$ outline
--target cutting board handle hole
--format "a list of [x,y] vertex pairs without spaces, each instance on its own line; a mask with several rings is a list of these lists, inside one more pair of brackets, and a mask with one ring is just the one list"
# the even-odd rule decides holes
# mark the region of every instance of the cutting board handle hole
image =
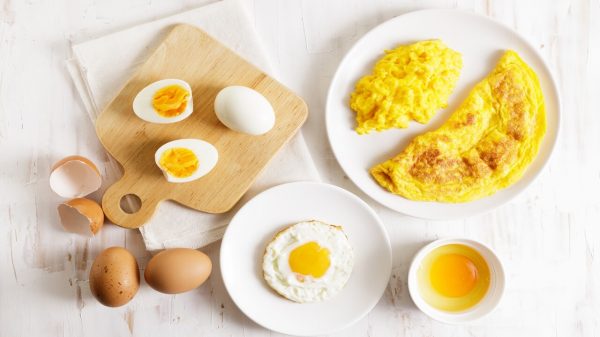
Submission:
[[122,211],[129,214],[133,214],[138,212],[141,208],[142,203],[140,197],[135,194],[127,194],[123,196],[122,196],[120,200],[120,207]]

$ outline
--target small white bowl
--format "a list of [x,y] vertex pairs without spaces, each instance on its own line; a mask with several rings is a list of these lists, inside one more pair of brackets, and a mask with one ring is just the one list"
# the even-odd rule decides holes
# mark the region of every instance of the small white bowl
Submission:
[[[408,286],[411,297],[418,308],[427,315],[438,321],[451,324],[458,324],[470,322],[481,318],[492,312],[498,305],[504,292],[505,284],[505,273],[501,262],[494,252],[487,246],[479,242],[467,239],[451,238],[446,239],[440,239],[432,242],[423,247],[414,257],[409,270],[408,281]],[[417,278],[417,271],[423,260],[431,251],[437,248],[449,244],[461,244],[472,248],[479,252],[489,266],[490,272],[490,283],[488,291],[482,300],[470,309],[457,313],[447,312],[433,307],[424,300],[421,295]]]

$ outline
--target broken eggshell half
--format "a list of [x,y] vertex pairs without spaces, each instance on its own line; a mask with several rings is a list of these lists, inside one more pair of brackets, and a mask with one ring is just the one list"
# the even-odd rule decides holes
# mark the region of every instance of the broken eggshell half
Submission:
[[99,171],[92,161],[82,156],[69,156],[59,161],[53,166],[49,181],[50,186],[53,191],[62,197],[67,198],[78,198],[83,197],[99,189],[102,183],[101,175]]
[[102,227],[104,223],[104,214],[100,205],[92,200],[84,198],[78,198],[59,204],[57,209],[59,214],[61,224],[67,231],[87,236],[94,236]]

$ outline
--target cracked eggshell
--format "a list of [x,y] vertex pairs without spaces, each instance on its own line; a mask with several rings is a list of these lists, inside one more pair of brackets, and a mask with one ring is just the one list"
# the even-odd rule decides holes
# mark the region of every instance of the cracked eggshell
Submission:
[[83,197],[98,190],[103,182],[99,171],[94,163],[90,160],[81,156],[75,155],[64,158],[53,165],[49,180],[50,187],[56,193],[62,197],[67,198],[78,198]]
[[82,198],[78,198],[59,204],[58,209],[57,207],[62,226],[68,231],[86,236],[94,236],[102,227],[104,223],[104,214],[100,205],[93,200]]

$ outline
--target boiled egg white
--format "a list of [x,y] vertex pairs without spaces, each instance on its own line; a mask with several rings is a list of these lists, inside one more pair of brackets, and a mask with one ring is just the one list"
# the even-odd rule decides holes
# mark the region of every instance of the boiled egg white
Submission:
[[266,133],[273,128],[275,121],[275,114],[272,106],[266,98],[260,93],[250,88],[242,86],[230,86],[223,89],[217,94],[214,104],[214,110],[218,118],[224,125],[233,130],[251,135],[260,135]]
[[161,170],[168,181],[174,183],[183,183],[192,181],[198,179],[207,174],[214,168],[218,160],[218,151],[213,145],[205,141],[198,139],[182,139],[169,142],[160,147],[155,154],[155,160],[156,164]]
[[341,291],[350,277],[353,268],[354,260],[353,250],[341,227],[314,220],[295,224],[278,233],[266,248],[263,259],[263,277],[272,289],[289,300],[302,303],[320,301],[330,298]]
[[193,111],[193,106],[192,91],[190,86],[187,82],[177,79],[165,79],[150,84],[141,90],[134,99],[133,104],[134,113],[140,118],[148,122],[162,124],[174,123],[182,120],[190,116]]

